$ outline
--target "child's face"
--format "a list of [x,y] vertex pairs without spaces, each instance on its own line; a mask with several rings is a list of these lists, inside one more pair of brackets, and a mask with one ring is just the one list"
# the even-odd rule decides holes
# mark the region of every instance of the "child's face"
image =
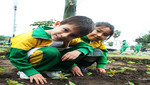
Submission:
[[87,36],[90,40],[95,41],[103,40],[107,38],[110,34],[111,33],[111,29],[109,27],[99,26],[100,27],[96,27],[94,31],[93,31],[89,34]]
[[79,32],[80,31],[76,29],[74,24],[64,24],[62,25],[56,24],[55,23],[54,28],[51,32],[51,36],[52,40],[57,41],[68,41],[78,37],[80,37]]

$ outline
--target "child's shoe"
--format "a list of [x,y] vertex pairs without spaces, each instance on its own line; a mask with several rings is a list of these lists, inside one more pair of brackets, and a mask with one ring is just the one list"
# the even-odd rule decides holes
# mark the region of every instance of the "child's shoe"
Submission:
[[45,71],[44,73],[49,77],[51,78],[56,77],[60,77],[60,75],[61,71]]
[[21,79],[30,79],[28,76],[21,71],[18,71],[17,75],[19,75]]

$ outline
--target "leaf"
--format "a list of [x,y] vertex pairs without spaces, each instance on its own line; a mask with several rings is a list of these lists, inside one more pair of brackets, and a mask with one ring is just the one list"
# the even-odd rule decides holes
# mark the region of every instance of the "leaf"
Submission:
[[90,75],[88,76],[92,75],[92,72],[88,72],[87,75]]
[[75,85],[75,83],[74,83],[70,81],[69,80],[69,85]]
[[150,74],[150,72],[145,72],[148,74]]

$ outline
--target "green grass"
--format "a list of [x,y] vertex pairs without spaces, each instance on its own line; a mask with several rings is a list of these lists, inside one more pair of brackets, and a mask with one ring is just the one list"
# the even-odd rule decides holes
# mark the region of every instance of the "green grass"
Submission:
[[113,57],[128,57],[141,58],[145,58],[148,59],[146,58],[150,59],[150,56],[143,56],[131,55],[119,54],[108,54],[108,56]]

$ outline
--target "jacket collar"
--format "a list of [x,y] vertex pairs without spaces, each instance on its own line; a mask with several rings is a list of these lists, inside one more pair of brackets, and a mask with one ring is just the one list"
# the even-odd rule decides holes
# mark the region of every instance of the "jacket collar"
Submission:
[[44,26],[40,26],[39,28],[33,30],[32,36],[36,38],[49,39],[51,39],[51,35],[50,35],[46,32],[45,31],[45,30],[54,29],[53,27]]

